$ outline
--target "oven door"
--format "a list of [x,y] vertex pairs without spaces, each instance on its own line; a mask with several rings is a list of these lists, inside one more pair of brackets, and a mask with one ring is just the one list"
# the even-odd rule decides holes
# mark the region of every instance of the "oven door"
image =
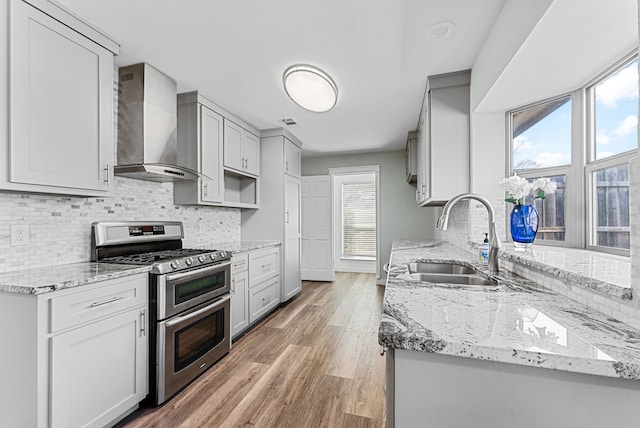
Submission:
[[157,336],[156,394],[157,404],[161,404],[197,377],[222,357],[230,351],[230,294],[180,315],[158,323]]
[[186,272],[160,275],[157,278],[157,319],[161,320],[195,307],[230,291],[230,260],[216,265],[195,268]]

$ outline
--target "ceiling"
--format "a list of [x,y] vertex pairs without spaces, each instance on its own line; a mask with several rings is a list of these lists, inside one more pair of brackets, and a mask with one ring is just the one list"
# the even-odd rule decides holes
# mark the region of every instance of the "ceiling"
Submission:
[[[57,0],[62,4],[112,37],[122,47],[115,63],[120,66],[146,61],[177,81],[179,92],[197,91],[260,129],[284,126],[278,119],[293,118],[299,125],[287,128],[303,142],[303,156],[403,149],[408,131],[415,130],[427,76],[471,68],[494,20],[505,0],[322,0],[239,0],[229,1],[189,0]],[[338,86],[339,94],[336,108],[326,113],[307,112],[289,100],[282,86],[282,74],[287,67],[297,63],[316,65],[331,75]],[[443,39],[429,31],[436,23],[449,22],[455,24],[455,32]]]
[[517,49],[480,103],[474,111],[480,113],[506,111],[545,99],[567,93],[585,85],[626,55],[638,49],[638,0],[557,0],[552,2]]

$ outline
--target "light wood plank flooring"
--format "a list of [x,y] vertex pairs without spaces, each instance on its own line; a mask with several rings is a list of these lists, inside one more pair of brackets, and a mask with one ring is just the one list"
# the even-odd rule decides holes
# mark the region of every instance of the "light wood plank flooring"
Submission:
[[303,282],[301,293],[285,306],[279,309],[234,344],[230,353],[188,387],[163,406],[153,409],[139,409],[121,424],[125,427],[275,427],[383,427],[385,415],[384,386],[384,362],[377,339],[384,287],[376,285],[373,274],[338,273],[334,282]]

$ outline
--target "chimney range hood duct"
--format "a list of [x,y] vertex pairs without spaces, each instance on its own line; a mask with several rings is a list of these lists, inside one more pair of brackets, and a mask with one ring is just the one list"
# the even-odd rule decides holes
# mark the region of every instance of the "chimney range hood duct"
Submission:
[[113,168],[116,175],[159,182],[196,181],[201,174],[196,171],[177,165],[177,83],[145,62],[144,63],[119,68],[118,122],[117,165]]

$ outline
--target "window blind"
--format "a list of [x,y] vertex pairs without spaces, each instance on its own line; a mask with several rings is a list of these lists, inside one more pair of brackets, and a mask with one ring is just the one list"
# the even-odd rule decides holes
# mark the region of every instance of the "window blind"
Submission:
[[344,183],[342,186],[342,230],[343,242],[342,247],[343,257],[351,257],[376,258],[376,191],[374,183]]

